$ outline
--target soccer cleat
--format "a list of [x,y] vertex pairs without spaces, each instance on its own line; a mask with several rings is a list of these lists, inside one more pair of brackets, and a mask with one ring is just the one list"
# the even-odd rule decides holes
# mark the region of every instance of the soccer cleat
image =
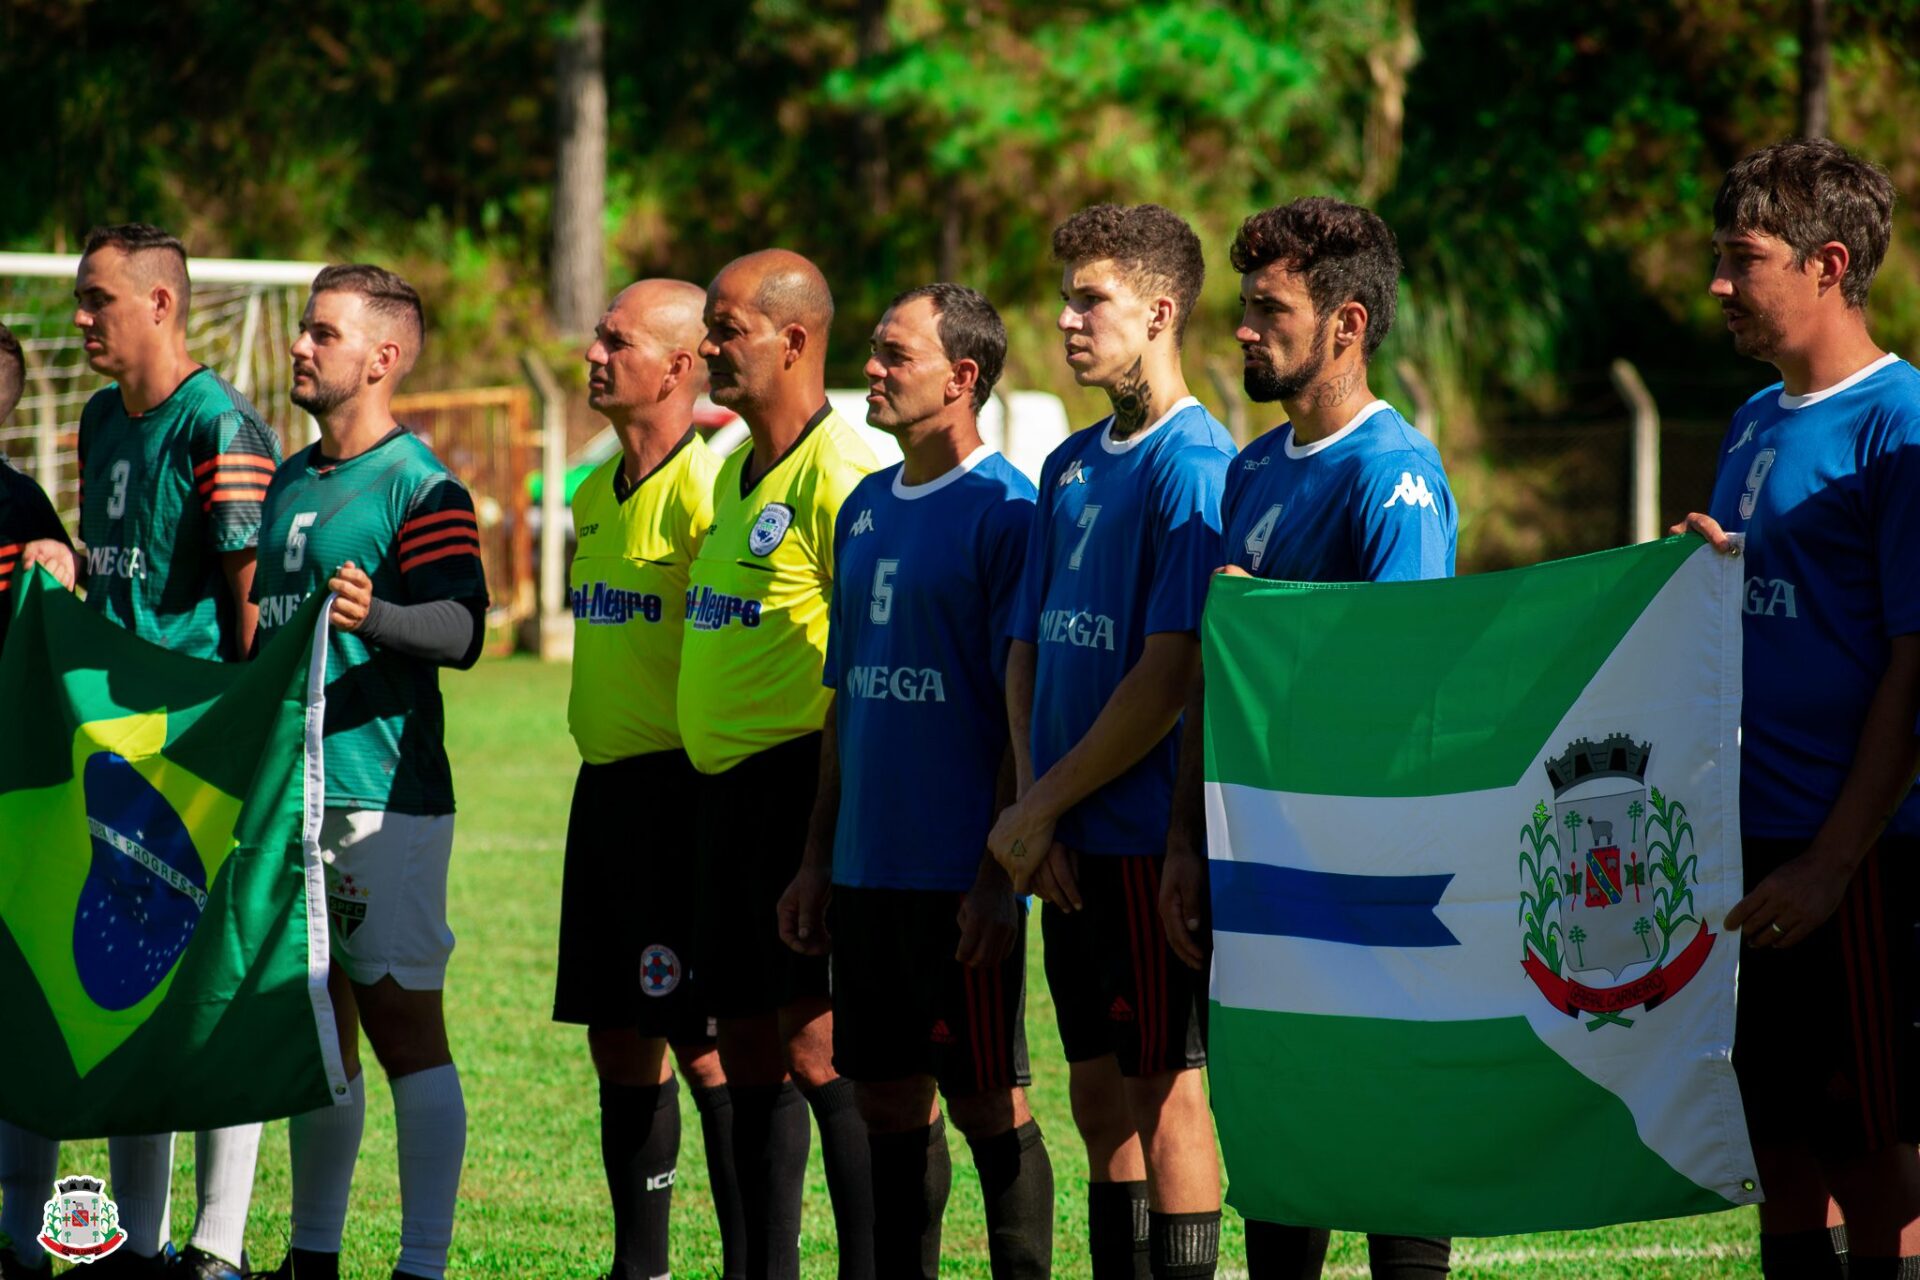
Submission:
[[237,1267],[223,1259],[191,1245],[177,1257],[169,1273],[169,1280],[243,1280],[247,1273],[246,1259],[243,1251],[241,1264]]
[[20,1258],[10,1237],[0,1232],[0,1280],[49,1280],[52,1274],[51,1257],[44,1255],[39,1266],[30,1268]]
[[175,1257],[170,1243],[160,1253],[150,1257],[138,1255],[123,1247],[86,1267],[86,1280],[165,1280]]
[[270,1272],[262,1271],[248,1273],[248,1280],[339,1280],[339,1254],[290,1248],[287,1254],[277,1268]]

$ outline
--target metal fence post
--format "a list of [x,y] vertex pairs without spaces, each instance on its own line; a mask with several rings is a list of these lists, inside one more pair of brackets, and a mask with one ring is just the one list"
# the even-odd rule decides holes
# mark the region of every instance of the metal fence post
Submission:
[[1660,423],[1656,403],[1634,365],[1625,359],[1615,359],[1610,370],[1613,386],[1632,411],[1630,514],[1630,532],[1634,542],[1652,541],[1660,537],[1659,502],[1659,451]]
[[563,512],[566,477],[565,418],[563,395],[555,379],[535,352],[524,352],[520,361],[541,405],[542,467],[542,522],[539,564],[539,650],[542,660],[570,660],[573,634],[571,613],[566,607]]

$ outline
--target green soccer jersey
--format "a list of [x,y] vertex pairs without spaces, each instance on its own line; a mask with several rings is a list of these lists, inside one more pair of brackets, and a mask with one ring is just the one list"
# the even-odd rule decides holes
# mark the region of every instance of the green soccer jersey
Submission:
[[[312,591],[323,591],[335,570],[349,560],[368,573],[376,599],[402,606],[438,600],[468,601],[484,608],[487,599],[473,502],[467,491],[417,436],[398,428],[368,451],[344,461],[327,459],[317,443],[299,452],[277,471],[267,491],[252,598],[259,605],[259,643],[264,647]],[[454,804],[437,664],[336,630],[330,633],[326,690],[325,762],[327,806],[422,815],[451,814]]]
[[142,638],[191,657],[234,660],[235,609],[220,556],[255,546],[267,484],[280,460],[278,439],[246,397],[208,368],[201,368],[183,380],[168,398],[142,415],[128,414],[116,383],[93,395],[82,413],[78,445],[81,468],[80,537],[87,554],[81,573],[88,603]]

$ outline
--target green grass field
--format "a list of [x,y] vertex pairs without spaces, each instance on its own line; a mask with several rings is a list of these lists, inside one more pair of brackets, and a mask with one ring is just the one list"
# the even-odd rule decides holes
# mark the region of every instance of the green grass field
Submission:
[[[565,818],[576,759],[564,725],[569,669],[513,659],[445,677],[460,815],[451,889],[452,923],[459,940],[447,983],[448,1018],[470,1110],[469,1140],[450,1273],[454,1277],[584,1277],[600,1275],[612,1236],[598,1154],[596,1087],[580,1029],[549,1022]],[[1455,1246],[1456,1276],[1581,1278],[1758,1276],[1754,1212],[1742,1212],[1599,1231],[1464,1241]],[[1085,1276],[1085,1162],[1069,1117],[1064,1071],[1034,932],[1028,1017],[1035,1078],[1031,1104],[1049,1140],[1056,1178],[1055,1269],[1059,1276]],[[399,1206],[391,1099],[369,1051],[362,1051],[369,1073],[369,1111],[348,1226],[343,1275],[359,1280],[386,1280],[398,1250]],[[717,1276],[720,1264],[696,1116],[683,1090],[685,1134],[675,1198],[674,1271],[681,1277]],[[285,1249],[289,1195],[285,1122],[266,1127],[247,1241],[256,1267],[275,1264]],[[954,1188],[946,1219],[944,1275],[988,1277],[981,1204],[965,1142],[953,1133]],[[806,1277],[833,1277],[836,1246],[816,1147],[810,1169],[803,1252]],[[185,1244],[194,1207],[190,1136],[179,1141],[173,1194],[174,1238]],[[1582,1157],[1543,1134],[1538,1148],[1510,1152],[1515,1164],[1549,1180]],[[1364,1237],[1336,1236],[1328,1275],[1366,1275]],[[61,1172],[108,1172],[104,1142],[68,1144]],[[1221,1273],[1243,1274],[1239,1220],[1228,1210]],[[636,845],[635,857],[687,856]]]

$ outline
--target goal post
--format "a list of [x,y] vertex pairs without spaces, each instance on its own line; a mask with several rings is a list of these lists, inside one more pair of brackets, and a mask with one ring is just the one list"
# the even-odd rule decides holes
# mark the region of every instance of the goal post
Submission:
[[[77,435],[80,415],[87,399],[107,381],[89,367],[72,319],[78,254],[0,253],[0,318],[20,340],[27,366],[23,397],[10,418],[0,425],[0,455],[37,478],[70,528],[76,523],[78,490]],[[253,402],[290,452],[314,438],[313,422],[291,404],[289,351],[312,279],[326,264],[291,261],[190,258],[188,266],[193,289],[188,318],[188,347],[194,358],[218,372]]]

